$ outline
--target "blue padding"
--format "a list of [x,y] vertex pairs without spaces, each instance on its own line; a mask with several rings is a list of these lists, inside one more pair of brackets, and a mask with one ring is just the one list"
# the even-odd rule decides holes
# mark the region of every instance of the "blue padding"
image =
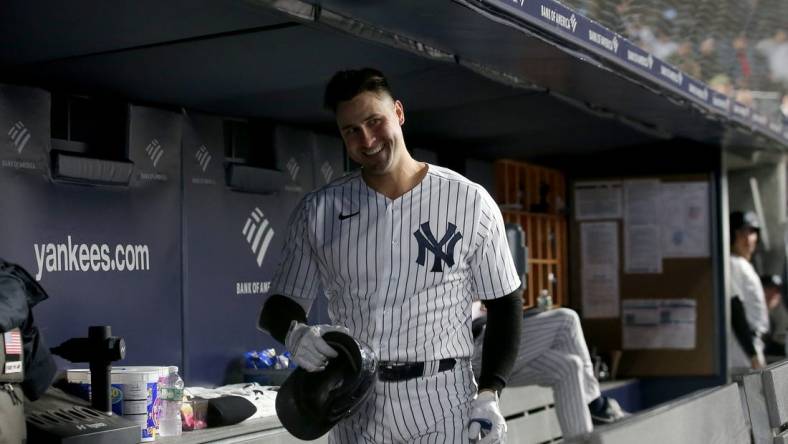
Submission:
[[643,409],[641,391],[640,381],[635,378],[630,380],[623,380],[600,383],[601,394],[616,399],[624,410],[632,413],[637,412]]

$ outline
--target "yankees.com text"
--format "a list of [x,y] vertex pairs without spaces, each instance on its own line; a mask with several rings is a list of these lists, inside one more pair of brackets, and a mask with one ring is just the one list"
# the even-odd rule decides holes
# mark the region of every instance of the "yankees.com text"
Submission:
[[[148,245],[117,244],[112,247],[107,244],[87,244],[73,243],[70,234],[65,243],[51,243],[33,244],[38,270],[35,276],[36,281],[40,281],[44,271],[51,272],[145,271],[150,269],[150,254]],[[114,255],[109,254],[114,251]]]

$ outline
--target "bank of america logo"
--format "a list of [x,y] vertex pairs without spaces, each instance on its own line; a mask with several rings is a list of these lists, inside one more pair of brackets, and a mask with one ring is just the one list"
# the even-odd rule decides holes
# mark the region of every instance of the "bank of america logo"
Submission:
[[326,183],[330,182],[333,176],[334,172],[333,168],[332,167],[329,162],[328,163],[327,161],[322,164],[320,169],[323,177]]
[[149,157],[153,161],[153,166],[156,167],[158,162],[164,153],[164,151],[157,139],[153,139],[148,145],[145,150]]
[[286,168],[288,171],[292,180],[295,181],[300,170],[300,167],[295,158],[290,158],[286,165]]
[[211,160],[211,156],[207,149],[206,145],[201,145],[195,155],[195,157],[199,164],[202,171],[206,172],[208,166]]
[[247,242],[250,246],[252,252],[256,257],[257,264],[260,267],[265,256],[271,241],[274,235],[274,231],[269,222],[264,216],[263,212],[259,208],[255,208],[246,222],[242,232]]
[[28,142],[31,136],[30,132],[21,121],[17,121],[11,128],[8,133],[18,153],[20,154]]

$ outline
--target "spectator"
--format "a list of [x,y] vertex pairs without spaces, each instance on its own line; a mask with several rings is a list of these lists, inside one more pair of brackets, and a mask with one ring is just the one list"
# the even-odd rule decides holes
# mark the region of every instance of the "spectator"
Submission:
[[733,39],[734,61],[730,71],[735,82],[737,88],[748,88],[750,83],[750,78],[752,75],[752,59],[751,52],[746,35],[740,34]]
[[751,108],[755,107],[754,106],[754,98],[750,90],[746,88],[736,90],[735,95],[735,99],[740,103]]
[[667,60],[671,56],[678,50],[678,45],[672,40],[668,34],[661,30],[658,30],[656,40],[653,41],[651,45],[650,52],[655,56],[663,60]]
[[701,79],[701,67],[695,59],[695,55],[693,53],[692,43],[686,39],[679,44],[675,53],[668,58],[668,62],[672,64],[685,73],[695,78]]
[[[699,53],[698,62],[701,68],[701,78],[706,80],[711,79],[725,71],[723,67],[716,39],[713,37],[707,37],[699,44]],[[730,83],[730,79],[728,76],[728,80]]]
[[713,90],[731,97],[735,95],[733,84],[729,76],[725,74],[718,74],[709,79],[709,85]]
[[765,57],[768,63],[770,80],[781,85],[785,88],[788,88],[788,37],[785,31],[779,28],[772,37],[759,41],[756,46],[757,51]]

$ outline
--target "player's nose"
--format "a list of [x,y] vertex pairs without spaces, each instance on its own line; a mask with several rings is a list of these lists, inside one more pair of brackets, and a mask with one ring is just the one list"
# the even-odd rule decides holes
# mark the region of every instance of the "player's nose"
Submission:
[[376,138],[373,132],[366,128],[362,127],[360,131],[361,135],[360,139],[362,144],[364,148],[369,148],[373,146],[376,142]]

